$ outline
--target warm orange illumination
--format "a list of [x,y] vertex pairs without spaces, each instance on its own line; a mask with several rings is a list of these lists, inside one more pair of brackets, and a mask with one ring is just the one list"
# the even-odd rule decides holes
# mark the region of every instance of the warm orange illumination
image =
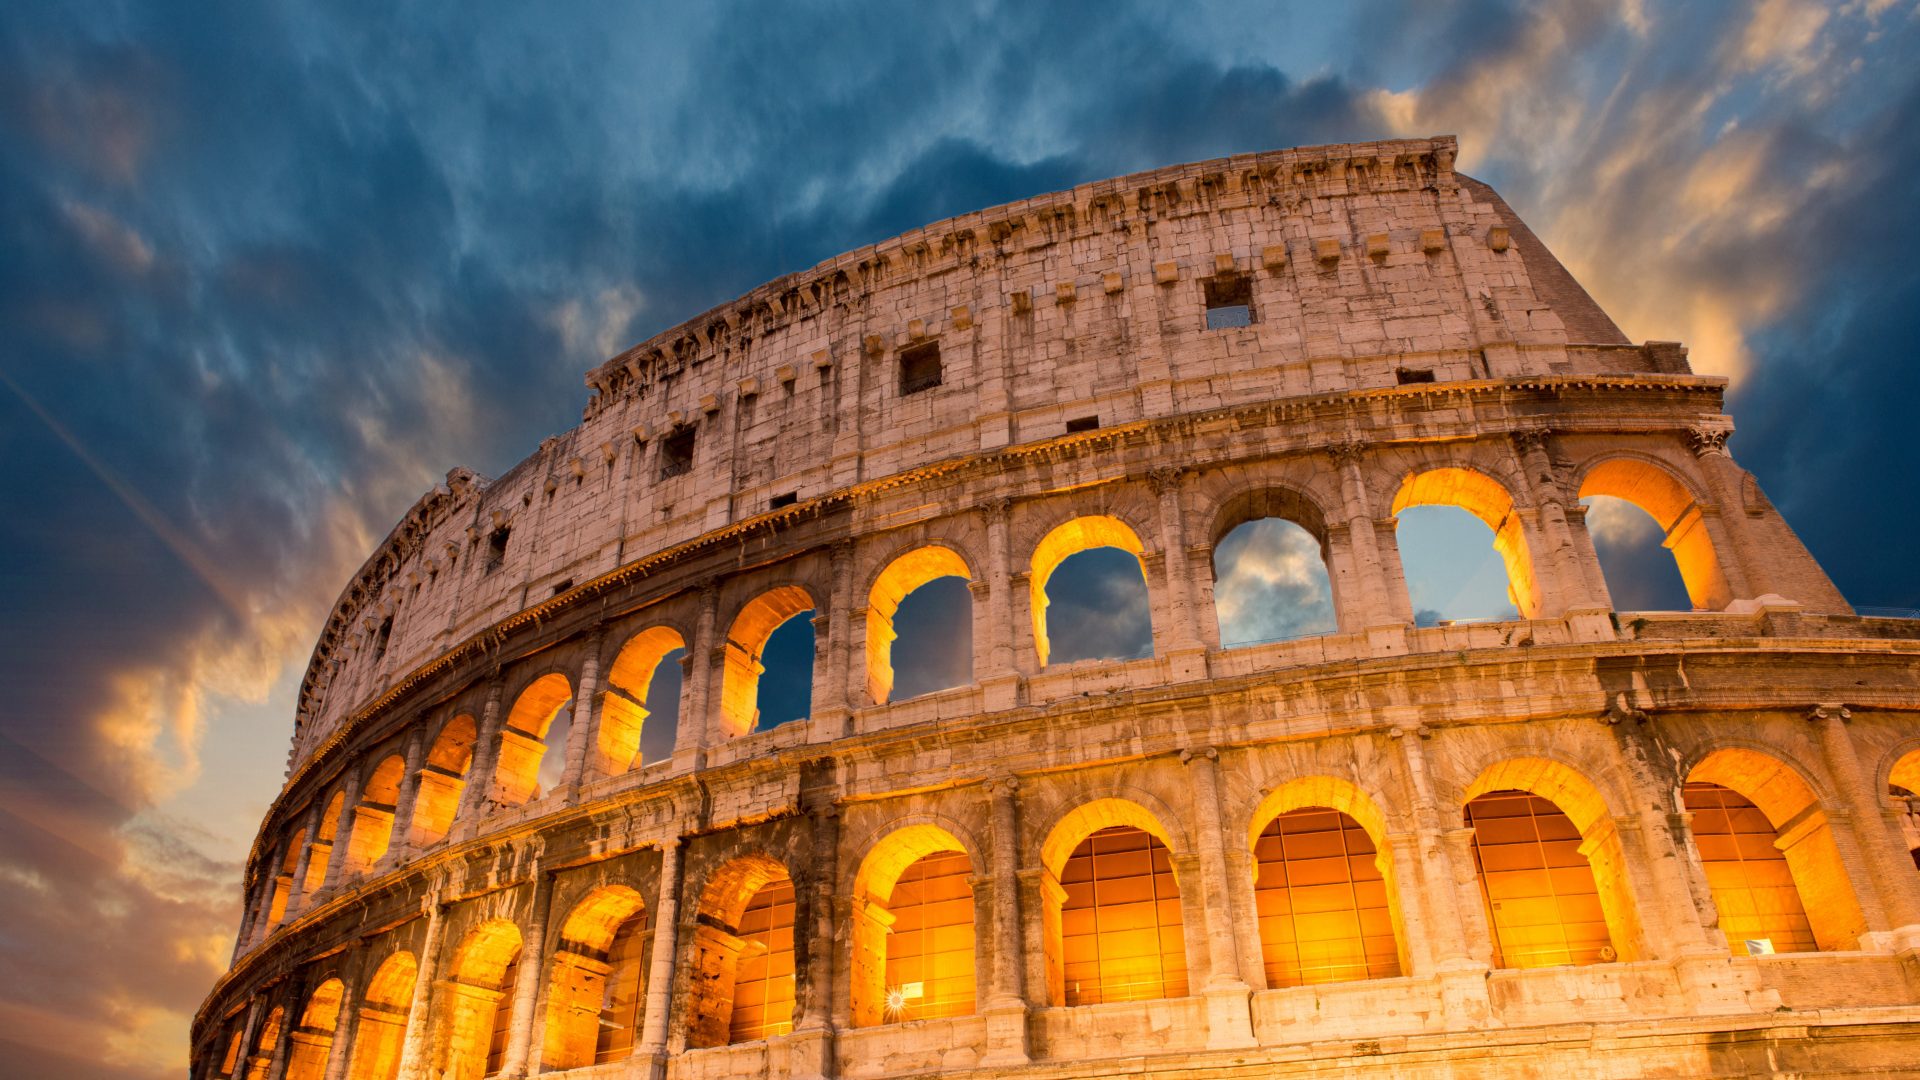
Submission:
[[295,830],[288,842],[279,871],[272,884],[272,893],[267,920],[269,927],[276,926],[285,919],[292,884],[298,868],[298,863],[305,841],[305,829]]
[[746,905],[738,927],[742,946],[735,986],[728,1041],[736,1043],[790,1033],[795,999],[793,934],[795,915],[795,898],[791,880],[763,885]]
[[1764,941],[1776,952],[1814,951],[1817,947],[1787,860],[1777,846],[1777,832],[1760,809],[1739,794],[1717,784],[1694,782],[1684,785],[1685,808],[1692,814],[1692,832],[1720,917],[1720,927],[1734,956],[1749,955],[1748,941]]
[[557,1071],[625,1058],[631,1050],[643,981],[643,955],[647,940],[647,916],[639,893],[627,885],[609,885],[594,889],[574,907],[561,928],[561,936],[550,963],[542,1058],[545,1071]]
[[340,812],[344,804],[345,793],[337,790],[329,800],[321,816],[311,846],[306,879],[303,885],[303,892],[310,897],[324,885],[328,865],[332,855]]
[[518,926],[506,919],[492,919],[471,932],[459,946],[442,991],[446,997],[434,1006],[445,1018],[446,1043],[439,1050],[439,1066],[430,1074],[442,1080],[477,1080],[498,1071],[504,1042],[499,1038],[510,1023],[517,966],[520,958],[522,939]]
[[1537,618],[1540,613],[1540,600],[1524,530],[1508,491],[1495,479],[1473,469],[1445,467],[1409,475],[1403,482],[1390,508],[1394,516],[1410,507],[1426,505],[1455,506],[1472,513],[1494,531],[1493,547],[1502,556],[1509,579],[1509,596],[1522,618]]
[[1050,652],[1046,613],[1049,601],[1045,589],[1052,573],[1069,557],[1080,552],[1105,547],[1117,548],[1135,556],[1136,562],[1146,549],[1133,529],[1117,518],[1104,515],[1091,515],[1073,519],[1057,526],[1046,535],[1035,548],[1031,560],[1030,595],[1035,645],[1041,666],[1046,666]]
[[472,716],[458,715],[446,723],[430,749],[419,776],[411,822],[413,842],[418,845],[434,844],[444,839],[451,828],[465,787],[477,740],[477,726]]
[[638,758],[644,723],[649,714],[645,705],[655,673],[666,655],[686,647],[683,638],[671,628],[658,626],[642,630],[626,642],[609,670],[607,691],[601,697],[597,752],[600,771],[608,775],[617,775],[643,763]]
[[969,1015],[975,1010],[975,908],[970,882],[971,866],[964,852],[948,851],[919,858],[896,882],[885,909],[895,919],[886,940],[883,1015],[890,1021]]
[[410,952],[398,952],[387,958],[376,971],[366,990],[353,1035],[348,1080],[395,1080],[398,1074],[418,964]]
[[736,737],[753,732],[758,721],[757,692],[762,671],[761,656],[772,633],[789,619],[814,607],[814,602],[805,589],[798,586],[783,586],[762,594],[743,608],[729,629],[725,646],[721,688],[721,721],[725,737]]
[[870,592],[866,617],[866,655],[868,690],[871,701],[884,705],[889,699],[894,685],[894,671],[891,661],[892,644],[897,636],[893,620],[902,601],[921,586],[945,577],[957,577],[971,581],[971,571],[959,554],[946,546],[931,545],[913,550],[893,560],[877,578]]
[[1080,842],[1068,858],[1058,880],[1065,894],[1061,902],[1063,1003],[1068,1006],[1186,996],[1188,985],[1180,896],[1167,847],[1147,832],[1129,825],[1101,829]]
[[354,811],[352,834],[348,843],[346,868],[358,872],[363,872],[375,865],[390,845],[399,788],[405,772],[405,761],[400,755],[394,754],[383,760],[368,777]]
[[496,801],[509,806],[520,805],[539,794],[539,774],[542,762],[549,748],[548,737],[557,715],[572,702],[572,688],[566,677],[558,673],[549,673],[536,680],[519,694],[502,730],[494,792]]
[[1582,852],[1582,836],[1571,820],[1554,803],[1524,791],[1502,790],[1480,795],[1466,805],[1466,823],[1474,830],[1473,851],[1494,945],[1495,967],[1520,968],[1604,962],[1616,956],[1593,870]]
[[1268,985],[1276,987],[1399,976],[1401,969],[1388,891],[1372,840],[1358,822],[1342,812],[1325,808],[1301,808],[1276,816],[1257,840],[1255,897]]
[[344,993],[344,986],[338,978],[330,978],[319,985],[309,996],[295,1029],[291,1032],[285,1080],[324,1080],[326,1062],[334,1040]]
[[1733,599],[1697,502],[1689,491],[1666,469],[1637,458],[1616,458],[1594,465],[1583,479],[1578,497],[1609,496],[1629,502],[1649,514],[1665,533],[1663,545],[1672,552],[1692,605],[1697,609],[1721,610]]
[[246,1075],[248,1080],[267,1080],[273,1054],[280,1040],[285,1023],[285,1008],[276,1006],[269,1013],[262,1025],[256,1038],[252,1053],[247,1062]]

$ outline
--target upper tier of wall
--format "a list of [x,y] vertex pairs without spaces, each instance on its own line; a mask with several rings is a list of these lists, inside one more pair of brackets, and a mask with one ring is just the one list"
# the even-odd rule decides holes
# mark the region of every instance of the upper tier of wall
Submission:
[[[614,569],[793,503],[800,514],[814,500],[918,468],[1063,434],[1069,421],[1093,418],[1102,427],[1284,398],[1389,387],[1402,381],[1687,371],[1677,346],[1634,347],[1489,187],[1453,172],[1455,140],[1442,137],[1279,151],[1145,172],[951,219],[787,276],[662,334],[591,371],[584,420],[494,481],[460,468],[420,500],[356,574],[329,616],[302,685],[291,763],[303,762],[350,715],[408,672],[503,619]],[[1248,287],[1252,325],[1207,330],[1207,285]],[[937,347],[940,385],[903,393],[901,350]],[[664,465],[691,438],[691,466],[673,476]]]

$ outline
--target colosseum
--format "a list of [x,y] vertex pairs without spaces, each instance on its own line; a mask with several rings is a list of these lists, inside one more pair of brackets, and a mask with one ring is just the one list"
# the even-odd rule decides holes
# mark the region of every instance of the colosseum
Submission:
[[[1856,614],[1729,450],[1724,379],[1693,375],[1679,343],[1632,344],[1492,189],[1455,171],[1456,141],[1443,137],[1277,151],[1154,170],[946,220],[784,277],[640,344],[589,372],[583,421],[495,480],[456,468],[408,512],[344,588],[300,686],[288,775],[252,846],[236,955],[193,1023],[195,1078],[768,1077],[1672,1076],[1920,1072],[1920,880],[1908,800],[1920,784],[1920,622]],[[1283,640],[1239,641],[1221,631],[1216,551],[1236,529],[1272,520],[1305,532],[1331,599],[1326,622]],[[1403,514],[1452,506],[1485,523],[1513,606],[1504,619],[1417,619],[1402,558]],[[1089,659],[1048,616],[1055,571],[1096,548],[1138,570],[1146,655]],[[1637,505],[1663,531],[1689,610],[1617,612],[1586,515],[1596,495]],[[895,617],[918,589],[937,585],[957,604],[957,684],[896,693]],[[772,637],[811,632],[810,700],[786,723],[760,713]]]

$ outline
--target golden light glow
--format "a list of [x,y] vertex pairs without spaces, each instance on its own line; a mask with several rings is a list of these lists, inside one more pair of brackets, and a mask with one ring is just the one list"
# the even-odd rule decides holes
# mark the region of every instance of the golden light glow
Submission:
[[641,764],[638,757],[644,723],[649,714],[645,705],[653,679],[661,662],[669,653],[686,647],[681,635],[669,627],[657,626],[645,629],[631,637],[623,646],[608,673],[608,690],[602,695],[597,746],[600,770],[607,775],[617,775]]
[[1061,871],[1061,1003],[1068,1006],[1186,996],[1188,984],[1180,894],[1165,845],[1140,828],[1115,825],[1093,833],[1076,846]]
[[1685,807],[1692,815],[1692,831],[1720,918],[1720,927],[1734,956],[1748,955],[1747,940],[1766,940],[1775,952],[1813,951],[1817,947],[1786,858],[1778,848],[1776,830],[1758,807],[1734,791],[1716,784],[1693,782],[1684,786]]
[[[1117,518],[1105,515],[1091,515],[1072,519],[1055,527],[1035,546],[1030,565],[1030,593],[1035,645],[1041,666],[1047,665],[1050,650],[1046,614],[1048,603],[1046,585],[1052,573],[1068,558],[1083,551],[1106,547],[1117,548],[1135,556],[1137,566],[1145,549],[1138,536],[1128,525]],[[1144,582],[1144,566],[1140,566]]]
[[432,1075],[445,1080],[477,1080],[498,1070],[503,1043],[499,1037],[511,1020],[513,988],[521,952],[522,938],[518,927],[508,919],[498,918],[485,922],[468,934],[459,946],[443,987],[446,1001],[435,1001],[435,1009],[445,1017],[445,1045],[438,1048],[440,1060]]
[[324,1080],[326,1062],[335,1037],[345,987],[338,978],[330,978],[315,988],[308,998],[297,1025],[291,1033],[285,1080]]
[[328,801],[320,817],[308,862],[308,869],[302,892],[309,896],[319,890],[324,883],[329,861],[332,856],[337,825],[345,796],[343,791],[336,791]]
[[970,568],[957,552],[944,546],[930,545],[909,552],[893,560],[875,581],[869,595],[866,618],[866,656],[868,691],[873,703],[884,704],[889,700],[894,682],[894,670],[891,663],[891,646],[897,635],[893,620],[902,601],[921,586],[947,576],[972,580]]
[[725,646],[721,690],[721,718],[725,736],[736,737],[752,732],[758,720],[757,694],[760,675],[764,672],[761,658],[770,635],[790,618],[814,607],[814,602],[805,589],[798,586],[783,586],[761,594],[742,609],[728,632]]
[[739,923],[739,938],[743,941],[735,983],[728,1042],[736,1043],[791,1033],[795,998],[794,944],[795,897],[791,880],[784,880],[763,885],[747,903]]
[[417,963],[412,953],[402,951],[389,956],[376,971],[366,990],[353,1035],[348,1080],[395,1080],[398,1074],[407,1020],[411,1008]]
[[1541,606],[1523,526],[1515,513],[1511,495],[1497,480],[1476,470],[1456,467],[1442,467],[1408,475],[1392,502],[1391,511],[1395,516],[1409,507],[1427,505],[1460,507],[1478,518],[1494,531],[1493,546],[1502,558],[1508,574],[1510,598],[1523,618],[1539,618]]
[[1365,829],[1351,817],[1334,809],[1310,807],[1291,810],[1272,819],[1255,844],[1255,897],[1268,985],[1278,987],[1398,976],[1402,970],[1387,885],[1374,844]]
[[421,845],[437,843],[450,831],[465,786],[477,739],[477,725],[470,715],[457,715],[444,725],[429,751],[418,780],[411,822],[414,843]]
[[1518,968],[1597,963],[1616,958],[1593,869],[1582,852],[1582,836],[1574,824],[1554,803],[1525,791],[1503,790],[1480,795],[1466,805],[1466,822],[1474,831],[1473,847],[1476,867],[1494,943],[1494,967]]
[[[902,1020],[971,1015],[975,1010],[976,988],[975,959],[975,905],[970,881],[971,865],[965,853],[957,850],[922,856],[900,876],[887,900],[886,909],[894,920],[886,940],[884,984],[889,988],[889,1009]],[[891,999],[895,990],[902,991],[897,1007]]]
[[387,850],[390,844],[400,785],[405,773],[405,761],[399,754],[393,754],[386,758],[375,768],[362,788],[360,798],[354,809],[353,830],[347,846],[347,869],[362,873],[374,866]]
[[565,675],[550,672],[534,681],[516,699],[502,732],[494,789],[494,798],[505,806],[524,804],[537,793],[540,765],[548,749],[547,736],[557,714],[572,702],[572,687]]
[[548,1071],[576,1068],[626,1057],[631,1049],[643,977],[642,955],[646,941],[647,917],[640,893],[625,884],[596,887],[571,910],[561,928],[560,939],[550,964],[542,1062]]
[[1650,515],[1665,533],[1663,545],[1671,551],[1693,607],[1704,610],[1721,610],[1733,599],[1700,509],[1692,494],[1667,470],[1648,462],[1633,458],[1615,458],[1594,466],[1583,479],[1579,497],[1608,496],[1628,501]]
[[[690,995],[685,1008],[688,1047],[724,1046],[740,1037],[756,1038],[790,1029],[793,998],[792,933],[793,895],[789,873],[780,862],[760,852],[734,858],[714,871],[701,891],[689,964],[693,971]],[[737,1014],[742,979],[756,984],[745,1000],[757,1011],[744,1019]]]

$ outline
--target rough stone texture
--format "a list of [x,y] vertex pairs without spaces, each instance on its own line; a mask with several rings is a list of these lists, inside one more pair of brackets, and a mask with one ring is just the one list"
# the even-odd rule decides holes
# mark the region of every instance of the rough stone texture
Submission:
[[[325,628],[301,694],[288,780],[255,842],[234,964],[195,1019],[194,1076],[480,1076],[501,1003],[500,1072],[579,1076],[1242,1075],[1514,1076],[1897,1072],[1920,1058],[1920,884],[1910,803],[1885,794],[1920,782],[1920,624],[1856,617],[1728,449],[1722,380],[1691,376],[1679,345],[1631,345],[1495,193],[1452,172],[1451,138],[1279,151],[1119,178],[940,223],[773,282],[593,370],[584,422],[494,481],[458,469],[415,507],[354,577]],[[1401,976],[1270,988],[1255,892],[1255,841],[1277,814],[1306,807],[1337,809],[1367,831],[1386,883]],[[1082,839],[1108,825],[1143,829],[1164,846],[1179,891],[1188,996],[1072,1007],[1061,1004],[1062,866]],[[1614,959],[1582,966],[1499,969],[1464,804],[1503,789],[1550,799],[1571,821],[1605,909]],[[1827,952],[1731,957],[1679,789],[1690,778],[1732,787],[1766,813]],[[919,856],[952,849],[971,862],[976,1014],[889,1022],[875,994],[894,880]],[[1339,627],[1320,637],[1222,650],[1214,614],[1213,546],[1240,522],[1288,517],[1321,542]],[[1522,619],[1415,628],[1395,542],[1394,513],[1425,502],[1461,505],[1494,528]],[[1152,657],[1046,664],[1045,581],[1063,557],[1095,544],[1136,554],[1150,595]],[[1595,493],[1631,499],[1661,523],[1698,611],[1615,615],[1578,500]],[[893,611],[924,580],[957,573],[972,588],[972,681],[910,700],[891,701]],[[724,1046],[742,972],[772,953],[747,924],[751,897],[791,881],[792,1031]],[[808,718],[754,732],[760,653],[779,620],[811,607],[817,637]],[[615,925],[646,912],[632,1054],[590,1066]],[[642,753],[653,665],[684,644],[686,677],[671,752]],[[1250,326],[1206,330],[1207,288],[1250,300]],[[930,349],[938,347],[939,384],[906,392]]]

